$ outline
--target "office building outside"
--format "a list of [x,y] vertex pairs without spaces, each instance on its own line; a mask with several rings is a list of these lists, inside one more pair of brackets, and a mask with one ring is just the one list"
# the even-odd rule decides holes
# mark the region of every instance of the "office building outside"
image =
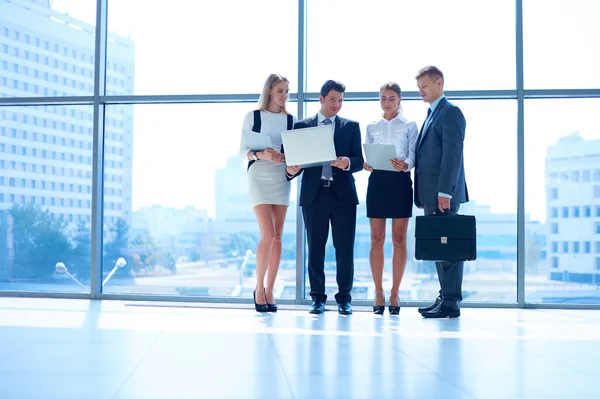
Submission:
[[131,232],[134,238],[139,235],[147,235],[159,249],[163,249],[179,259],[184,258],[195,260],[202,251],[202,246],[210,226],[207,211],[188,206],[182,209],[166,207],[159,205],[154,205],[149,207],[143,207],[133,212],[132,227]]
[[[35,204],[66,221],[71,228],[80,221],[89,224],[91,216],[93,122],[92,107],[88,105],[1,107],[0,115],[0,211],[5,211],[15,204]],[[0,0],[0,97],[87,96],[93,95],[95,27],[51,9],[51,1]],[[104,214],[106,225],[114,224],[119,217],[131,224],[132,199],[132,146],[133,108],[129,106],[106,107],[105,144]],[[110,55],[107,66],[107,94],[128,94],[133,92],[134,56],[134,44],[131,40],[109,33]]]
[[239,156],[232,156],[227,159],[225,167],[217,169],[215,173],[214,195],[215,199],[215,220],[220,221],[234,221],[255,220],[255,216],[250,202],[246,172],[247,162],[243,161]]
[[586,140],[581,137],[578,131],[562,138],[555,144],[547,148],[546,164],[547,210],[547,251],[549,258],[550,276],[551,280],[590,284],[599,284],[600,278],[600,140]]

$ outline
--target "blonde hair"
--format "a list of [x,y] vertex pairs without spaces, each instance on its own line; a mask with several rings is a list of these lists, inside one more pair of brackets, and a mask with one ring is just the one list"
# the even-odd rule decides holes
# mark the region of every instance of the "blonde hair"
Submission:
[[444,76],[441,70],[438,68],[434,66],[427,66],[421,69],[420,69],[416,77],[417,80],[423,77],[423,76],[427,76],[435,82],[440,79],[442,79],[442,88],[444,84]]
[[[285,82],[289,84],[289,80],[284,76],[276,73],[271,73],[265,81],[263,89],[258,101],[258,110],[267,110],[271,100],[270,91],[276,85],[281,82]],[[280,108],[286,114],[290,114],[287,110],[285,105]]]

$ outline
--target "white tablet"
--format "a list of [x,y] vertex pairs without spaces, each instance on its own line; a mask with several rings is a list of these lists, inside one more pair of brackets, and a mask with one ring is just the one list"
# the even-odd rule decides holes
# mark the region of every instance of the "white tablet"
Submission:
[[251,131],[243,130],[243,139],[246,146],[252,151],[262,151],[268,148],[273,148],[272,142],[270,138],[267,134],[258,133]]
[[363,144],[367,164],[375,170],[381,170],[398,172],[397,171],[390,162],[392,159],[397,158],[396,146],[392,144]]

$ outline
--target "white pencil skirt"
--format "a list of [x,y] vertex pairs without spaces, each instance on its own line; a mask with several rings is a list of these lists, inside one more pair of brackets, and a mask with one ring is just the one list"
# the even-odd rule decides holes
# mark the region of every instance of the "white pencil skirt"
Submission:
[[287,180],[285,172],[286,164],[274,163],[266,161],[253,162],[248,171],[247,176],[250,200],[253,207],[261,204],[284,205],[289,206],[291,183]]

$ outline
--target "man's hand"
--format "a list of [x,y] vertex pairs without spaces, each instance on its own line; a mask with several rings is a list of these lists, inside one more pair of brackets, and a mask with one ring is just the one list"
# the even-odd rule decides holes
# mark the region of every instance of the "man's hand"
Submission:
[[409,170],[408,169],[408,165],[403,161],[395,158],[391,160],[390,161],[392,165],[397,171],[401,172]]
[[259,159],[264,159],[266,160],[278,162],[281,154],[277,151],[269,148],[265,150],[258,153],[259,155]]
[[331,166],[336,167],[340,169],[345,170],[349,167],[349,161],[347,157],[338,157],[337,161],[332,162],[331,165]]
[[369,166],[365,161],[363,165],[364,170],[368,171],[369,172],[373,172],[373,168]]
[[445,209],[450,209],[451,207],[450,205],[451,199],[446,197],[440,196],[438,196],[438,208],[443,214]]
[[286,173],[291,176],[294,176],[299,173],[302,168],[300,167],[302,166],[287,166],[286,169]]

